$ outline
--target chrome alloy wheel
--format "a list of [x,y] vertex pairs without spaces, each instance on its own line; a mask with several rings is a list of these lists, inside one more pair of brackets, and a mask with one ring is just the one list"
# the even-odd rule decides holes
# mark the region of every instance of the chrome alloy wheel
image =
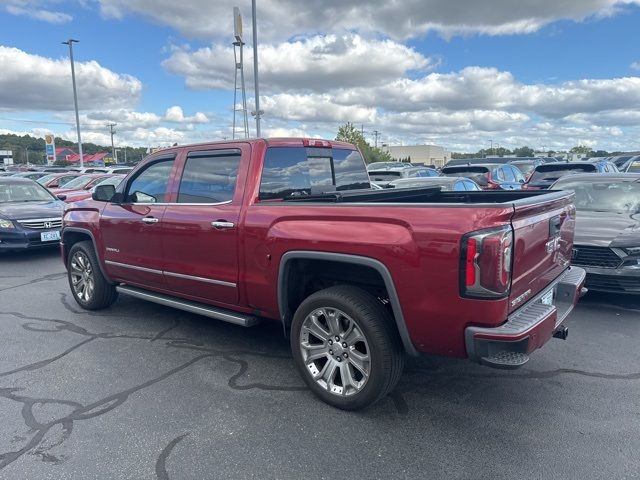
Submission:
[[355,394],[362,390],[369,378],[371,366],[370,351],[366,340],[361,330],[354,320],[339,309],[326,307],[316,309],[309,314],[303,322],[299,339],[303,361],[307,369],[317,384],[331,393],[340,396],[347,396]]
[[77,298],[85,302],[89,302],[93,296],[95,287],[95,282],[92,267],[88,257],[83,251],[76,251],[72,257],[70,265],[70,271],[72,287]]

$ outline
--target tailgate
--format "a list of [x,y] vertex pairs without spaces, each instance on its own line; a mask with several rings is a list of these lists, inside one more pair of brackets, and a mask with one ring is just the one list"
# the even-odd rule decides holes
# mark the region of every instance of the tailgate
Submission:
[[509,300],[509,312],[514,311],[546,287],[569,266],[573,245],[575,217],[574,195],[570,192],[554,192],[550,194],[514,202],[514,214],[512,220],[512,225],[514,232],[514,251],[511,294]]

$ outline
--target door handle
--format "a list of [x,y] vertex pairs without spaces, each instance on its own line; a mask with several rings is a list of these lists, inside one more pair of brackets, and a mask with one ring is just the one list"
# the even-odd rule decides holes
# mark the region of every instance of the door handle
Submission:
[[154,217],[144,217],[143,219],[142,217],[142,222],[146,223],[147,224],[154,224],[159,222],[159,219]]
[[218,220],[220,221],[215,221],[211,222],[211,226],[214,228],[219,229],[230,229],[235,227],[235,223],[222,220]]

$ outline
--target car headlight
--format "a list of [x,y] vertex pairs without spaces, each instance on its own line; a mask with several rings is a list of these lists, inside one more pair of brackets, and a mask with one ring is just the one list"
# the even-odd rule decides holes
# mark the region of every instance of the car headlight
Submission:
[[7,229],[11,229],[15,228],[15,226],[12,221],[0,218],[0,228]]
[[624,248],[624,250],[628,255],[640,255],[640,247],[628,247]]

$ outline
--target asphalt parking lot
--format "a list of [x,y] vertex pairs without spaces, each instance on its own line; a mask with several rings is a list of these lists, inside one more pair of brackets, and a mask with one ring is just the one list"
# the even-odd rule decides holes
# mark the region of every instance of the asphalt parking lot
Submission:
[[347,478],[581,478],[638,478],[640,472],[640,299],[588,294],[569,322],[570,334],[568,341],[553,340],[519,372],[495,371],[460,360],[426,357],[410,361],[395,394],[367,410],[355,413],[338,411],[319,401],[304,387],[290,359],[288,345],[277,326],[263,325],[249,330],[122,296],[112,308],[98,313],[81,312],[70,295],[63,267],[55,250],[0,256],[0,462],[0,479],[78,479]]

